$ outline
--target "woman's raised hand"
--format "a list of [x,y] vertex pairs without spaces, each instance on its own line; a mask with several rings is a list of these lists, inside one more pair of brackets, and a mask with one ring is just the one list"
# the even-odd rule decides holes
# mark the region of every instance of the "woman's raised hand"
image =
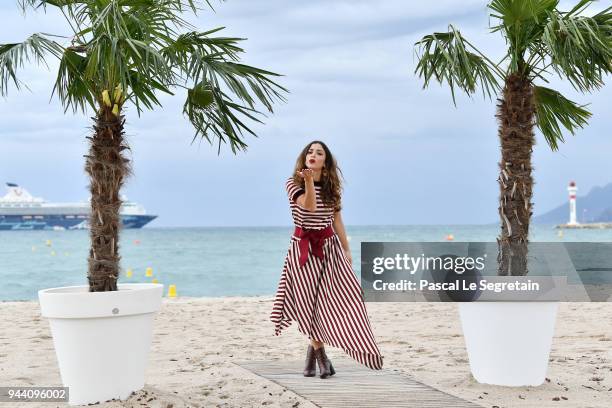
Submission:
[[300,175],[303,179],[304,177],[305,182],[312,182],[315,180],[313,179],[314,173],[312,169],[310,169],[306,168],[301,171],[298,171],[298,175]]

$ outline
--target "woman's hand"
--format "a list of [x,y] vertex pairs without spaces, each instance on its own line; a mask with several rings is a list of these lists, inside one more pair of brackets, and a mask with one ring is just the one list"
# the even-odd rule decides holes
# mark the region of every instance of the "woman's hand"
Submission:
[[299,206],[309,211],[316,211],[317,208],[316,193],[314,184],[313,171],[312,169],[304,169],[300,171],[297,171],[297,175],[298,175],[304,179],[305,189],[305,193],[298,196],[296,201]]
[[345,255],[349,261],[352,267],[352,256],[350,250],[351,249],[345,249],[343,248]]
[[314,182],[313,175],[314,177],[314,173],[312,169],[310,169],[306,168],[301,171],[298,171],[298,175],[303,178],[304,178],[305,182]]

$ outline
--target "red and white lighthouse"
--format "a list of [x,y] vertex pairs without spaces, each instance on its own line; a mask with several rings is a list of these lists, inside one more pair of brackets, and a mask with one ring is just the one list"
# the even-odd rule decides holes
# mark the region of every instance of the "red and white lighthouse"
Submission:
[[569,196],[569,207],[570,215],[568,225],[577,225],[576,208],[576,193],[577,189],[575,181],[570,181],[568,188]]

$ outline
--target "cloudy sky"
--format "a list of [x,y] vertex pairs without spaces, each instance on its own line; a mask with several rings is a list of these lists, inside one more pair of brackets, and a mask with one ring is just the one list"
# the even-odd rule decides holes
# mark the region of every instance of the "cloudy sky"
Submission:
[[[254,126],[260,138],[248,137],[249,151],[234,155],[227,149],[220,154],[205,142],[191,144],[193,130],[181,113],[183,96],[163,98],[164,108],[139,116],[129,108],[127,128],[135,175],[128,181],[124,193],[160,217],[150,226],[222,226],[291,225],[283,181],[291,174],[297,153],[312,139],[323,139],[333,151],[346,178],[343,217],[347,225],[390,224],[466,224],[495,222],[497,218],[497,165],[499,154],[494,102],[479,97],[459,97],[457,107],[453,106],[448,89],[437,84],[424,91],[415,73],[414,43],[428,32],[445,30],[449,22],[459,27],[463,34],[495,60],[502,56],[504,41],[496,34],[489,34],[486,1],[409,2],[398,0],[370,1],[345,1],[229,0],[193,20],[201,30],[225,25],[225,34],[247,38],[244,62],[284,74],[280,83],[291,90],[287,103],[279,105],[263,126]],[[32,194],[53,201],[79,201],[87,199],[87,179],[82,166],[91,119],[81,114],[64,113],[58,101],[50,98],[57,64],[51,63],[49,69],[34,67],[23,70],[21,77],[32,91],[12,89],[7,98],[0,99],[0,182],[11,181],[26,187]],[[589,126],[567,141],[558,152],[551,152],[539,133],[534,153],[535,214],[545,212],[566,200],[568,180],[576,179],[580,194],[586,194],[592,187],[612,182],[612,129],[612,79],[598,94],[582,95],[553,77],[550,85],[579,103],[589,103],[593,116]],[[68,27],[57,13],[29,12],[24,18],[11,0],[0,4],[0,43],[21,41],[35,31],[69,35]]]

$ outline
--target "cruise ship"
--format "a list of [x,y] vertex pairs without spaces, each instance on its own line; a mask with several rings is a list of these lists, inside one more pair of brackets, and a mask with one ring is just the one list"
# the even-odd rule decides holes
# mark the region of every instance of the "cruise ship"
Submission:
[[[90,211],[90,203],[86,201],[77,203],[51,203],[37,197],[33,197],[28,191],[14,183],[5,183],[8,190],[6,195],[0,199],[0,230],[52,230],[87,229]],[[143,207],[133,202],[128,201],[126,197],[122,196],[122,206],[120,211],[123,228],[133,229],[142,227],[157,217],[156,215],[148,215]]]

